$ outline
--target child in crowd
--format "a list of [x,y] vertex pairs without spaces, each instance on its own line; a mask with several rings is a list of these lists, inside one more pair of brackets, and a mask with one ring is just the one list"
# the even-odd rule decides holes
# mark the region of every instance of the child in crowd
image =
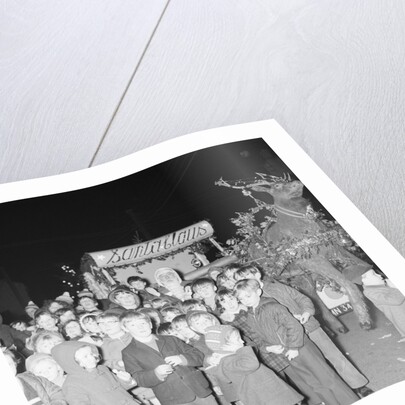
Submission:
[[203,311],[207,312],[209,310],[208,309],[200,300],[194,299],[190,299],[183,302],[182,301],[181,307],[183,312],[186,313],[190,311]]
[[[204,355],[204,366],[211,366],[211,361],[216,363],[217,359],[213,355],[213,351],[208,347],[205,341],[205,335],[197,333],[189,327],[187,320],[187,315],[181,315],[172,320],[172,325],[186,343],[201,351]],[[206,375],[212,385],[215,393],[220,403],[227,403],[231,402],[241,404],[235,388],[231,382],[217,378],[212,375]],[[199,311],[188,314],[198,324]],[[217,320],[212,316],[210,324],[216,324]],[[204,311],[201,313],[205,314],[208,313]]]
[[351,404],[359,399],[353,392],[328,365],[317,347],[306,337],[303,327],[286,308],[275,300],[270,298],[261,299],[262,290],[258,281],[253,279],[240,280],[235,286],[235,295],[243,304],[249,308],[247,321],[261,336],[274,353],[287,358],[295,371],[312,389],[320,399],[329,405],[347,405]]
[[123,313],[127,310],[135,310],[140,307],[141,303],[139,296],[130,290],[129,286],[119,285],[112,289],[112,290],[109,294],[108,298],[112,303],[109,309],[113,309],[121,315]]
[[140,308],[138,311],[148,316],[151,320],[153,327],[153,332],[154,330],[155,332],[162,322],[162,317],[160,313],[160,312],[155,309],[151,308]]
[[12,351],[6,349],[3,353],[8,364],[20,385],[29,404],[59,405],[66,405],[68,404],[64,397],[61,388],[49,381],[45,378],[35,375],[29,371],[17,374],[17,363],[16,358]]
[[233,291],[222,288],[218,292],[216,296],[216,300],[220,315],[219,314],[220,319],[224,322],[230,322],[234,321],[236,315],[241,311],[245,311],[248,309],[239,302],[233,294]]
[[116,404],[129,405],[140,404],[140,402],[134,399],[126,390],[135,385],[135,382],[127,372],[117,370],[115,374],[103,365],[98,365],[100,357],[96,346],[86,343],[75,341],[68,341],[56,346],[52,350],[52,356],[67,374],[66,379],[62,387],[63,392],[69,405],[82,404],[88,404],[107,405]]
[[202,373],[195,368],[203,365],[203,354],[174,336],[153,335],[152,330],[152,324],[149,318],[143,313],[129,311],[121,316],[122,328],[130,333],[133,338],[131,342],[122,352],[125,368],[142,387],[148,387],[152,388],[161,405],[170,405],[194,403],[200,405],[213,405],[217,404],[213,396],[208,382]]
[[224,273],[222,273],[218,275],[216,279],[216,284],[218,288],[225,288],[231,290],[232,290],[236,282],[232,274],[232,278],[230,278]]
[[157,290],[147,285],[147,281],[137,276],[132,276],[127,279],[127,284],[131,287],[132,291],[139,295],[141,299],[143,306],[149,306],[151,301],[155,298],[161,295]]
[[207,372],[214,375],[223,380],[231,381],[237,390],[238,396],[244,405],[292,405],[298,403],[304,398],[290,387],[273,372],[259,362],[251,347],[245,346],[238,330],[231,326],[214,326],[207,329],[206,338],[206,344],[215,353],[220,356],[220,360],[217,366],[207,368]]
[[73,309],[71,308],[60,308],[62,309],[57,310],[54,315],[56,315],[59,319],[59,325],[63,325],[70,320],[74,320],[77,319],[76,315]]
[[[263,297],[267,297],[275,299],[278,303],[286,307],[289,311],[303,326],[308,336],[316,345],[323,355],[332,365],[345,382],[358,394],[363,397],[368,395],[374,391],[365,386],[369,382],[349,361],[341,352],[321,327],[319,323],[314,316],[315,312],[315,308],[311,300],[306,296],[293,288],[268,277],[262,280],[260,272],[258,268],[252,265],[247,265],[239,269],[234,275],[236,280],[250,279],[254,279],[258,281],[263,292]],[[270,347],[267,351],[271,351]]]
[[70,320],[64,324],[62,328],[62,332],[66,339],[67,340],[77,340],[84,336],[84,332],[82,329],[78,320]]
[[181,335],[179,334],[173,326],[171,322],[163,322],[165,323],[161,323],[157,330],[157,335],[172,336],[174,336],[180,339],[182,339]]
[[186,314],[186,319],[188,324],[191,329],[200,334],[204,335],[208,327],[221,325],[217,317],[210,313],[203,311],[191,311]]
[[29,348],[33,350],[35,353],[39,353],[50,354],[53,347],[65,341],[65,340],[61,334],[57,332],[41,331],[43,332],[38,332],[33,335],[32,336],[30,341]]
[[195,280],[192,284],[193,298],[197,298],[202,299],[204,303],[212,312],[216,312],[216,303],[215,299],[217,288],[215,282],[210,278],[201,278]]
[[160,309],[160,313],[163,318],[163,321],[166,322],[170,322],[177,316],[182,314],[183,312],[179,309],[177,307],[169,306],[165,306]]
[[361,279],[363,286],[363,293],[379,310],[383,312],[388,319],[392,322],[394,326],[400,334],[400,338],[397,342],[405,342],[405,297],[388,279],[384,280],[382,276],[371,269],[362,274]]
[[45,378],[57,386],[62,387],[66,377],[62,369],[59,365],[53,358],[51,355],[40,353],[35,353],[27,358],[25,362],[26,370],[30,372],[39,377]]
[[79,316],[79,322],[82,329],[85,333],[94,336],[98,336],[102,338],[103,334],[97,322],[97,317],[103,312],[99,311],[96,311],[98,312],[89,313],[85,313]]
[[59,320],[56,316],[45,310],[38,310],[35,314],[35,323],[38,329],[40,329],[46,331],[59,332],[59,329],[57,325]]
[[94,297],[93,293],[91,292],[87,289],[84,289],[78,293],[78,304],[79,312],[84,311],[84,312],[88,312],[90,313],[99,311],[99,303]]

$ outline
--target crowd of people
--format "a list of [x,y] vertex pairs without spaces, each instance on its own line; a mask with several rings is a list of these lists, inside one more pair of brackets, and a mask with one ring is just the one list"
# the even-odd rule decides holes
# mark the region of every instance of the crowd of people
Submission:
[[111,289],[107,300],[98,301],[88,289],[79,292],[76,302],[66,293],[44,303],[40,309],[31,300],[25,309],[30,321],[17,320],[9,325],[3,325],[0,318],[0,336],[3,352],[30,404],[74,405],[149,404],[174,405],[187,404],[284,405],[305,404],[348,405],[371,393],[367,378],[350,363],[324,331],[315,317],[315,309],[311,299],[289,286],[263,275],[257,266],[233,264],[223,268],[213,268],[206,276],[185,284],[175,270],[167,267],[157,269],[154,275],[156,283],[151,285],[145,280],[136,276],[128,278],[127,283],[116,285]]

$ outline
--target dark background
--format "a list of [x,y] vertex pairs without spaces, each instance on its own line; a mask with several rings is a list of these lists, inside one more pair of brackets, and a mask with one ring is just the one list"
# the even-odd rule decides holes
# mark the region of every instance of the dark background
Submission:
[[[66,264],[78,271],[81,257],[86,252],[103,250],[133,244],[137,238],[144,241],[166,234],[204,219],[209,220],[213,226],[218,241],[222,243],[234,236],[236,229],[229,219],[235,216],[235,211],[246,211],[253,203],[250,198],[244,197],[240,191],[216,186],[215,182],[221,177],[225,179],[242,179],[254,177],[257,171],[279,176],[288,172],[294,177],[292,173],[261,138],[208,148],[179,157],[119,180],[89,188],[65,193],[5,203],[0,206],[0,224],[1,228],[0,243],[0,280],[11,282],[22,282],[26,287],[29,298],[41,306],[43,299],[53,298],[65,291],[62,282],[64,275],[60,267]],[[306,192],[317,210],[322,208],[310,194]],[[20,300],[26,299],[23,293]]]

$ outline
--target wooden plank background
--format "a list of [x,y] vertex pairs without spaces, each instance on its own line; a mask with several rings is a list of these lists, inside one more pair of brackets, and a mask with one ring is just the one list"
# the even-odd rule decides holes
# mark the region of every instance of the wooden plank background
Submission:
[[404,120],[405,96],[405,3],[401,0],[355,0],[348,2],[333,0],[184,0],[80,1],[60,2],[31,0],[23,2],[4,1],[0,18],[0,135],[1,147],[0,183],[67,172],[106,162],[173,137],[209,128],[264,119],[275,118],[401,253],[405,254]]

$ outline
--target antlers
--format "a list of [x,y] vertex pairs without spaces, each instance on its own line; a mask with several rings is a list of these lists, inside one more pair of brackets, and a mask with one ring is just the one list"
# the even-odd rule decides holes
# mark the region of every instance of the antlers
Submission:
[[221,177],[218,181],[215,182],[215,185],[228,187],[236,189],[242,189],[251,188],[264,185],[271,186],[278,183],[287,183],[291,181],[290,173],[285,174],[281,177],[271,175],[263,173],[255,173],[260,177],[255,177],[250,179],[242,180],[225,180]]

